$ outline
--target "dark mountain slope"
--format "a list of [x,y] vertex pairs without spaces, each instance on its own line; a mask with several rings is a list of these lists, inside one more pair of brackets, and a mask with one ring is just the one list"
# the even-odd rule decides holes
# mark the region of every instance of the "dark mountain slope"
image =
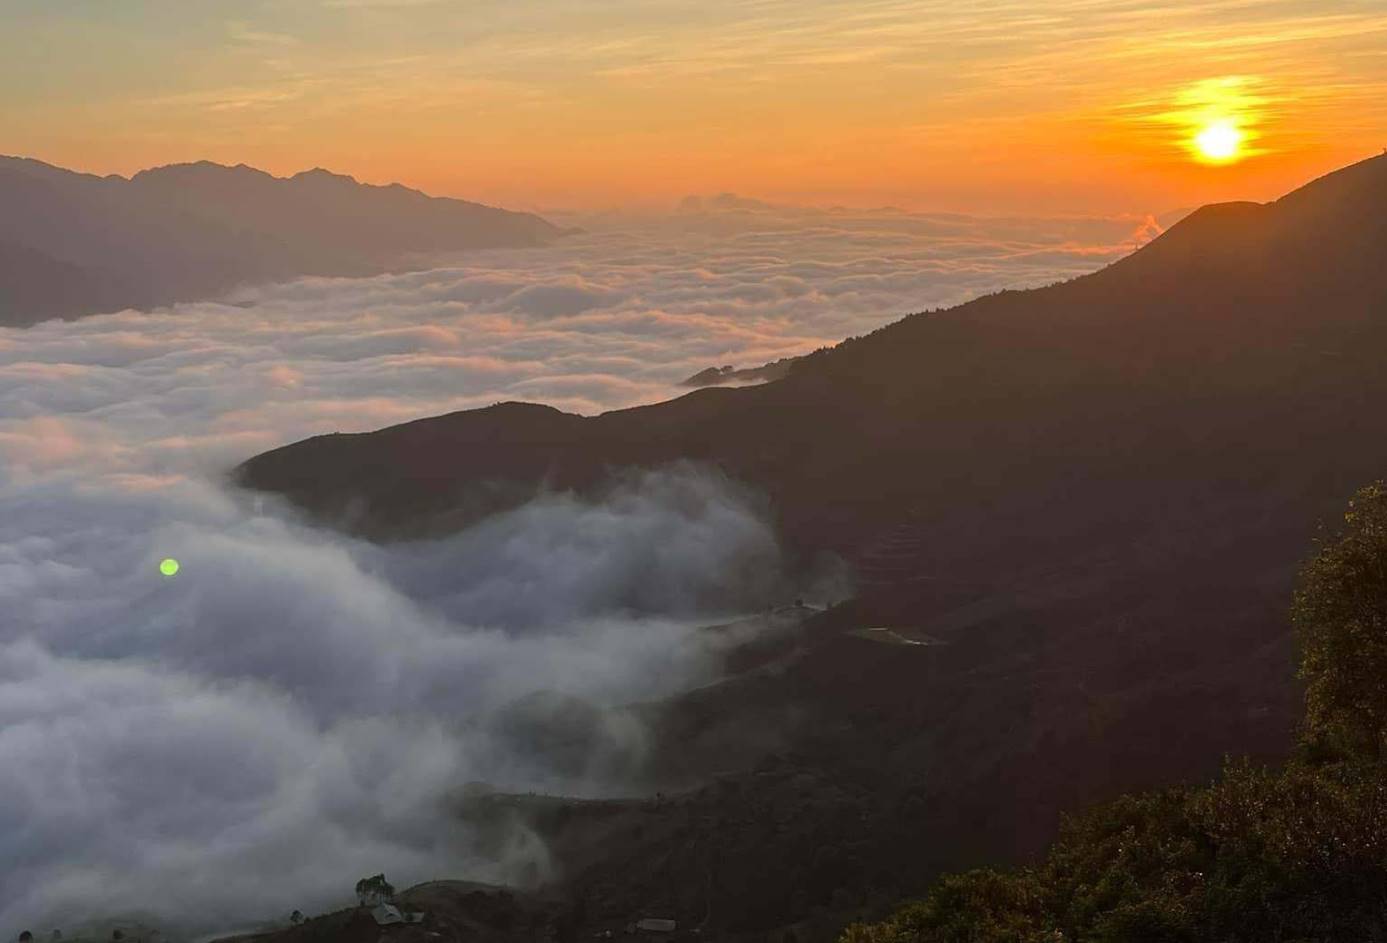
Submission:
[[[703,390],[667,403],[584,418],[518,419],[515,405],[454,414],[368,435],[322,437],[259,456],[241,470],[249,486],[284,493],[324,516],[356,507],[358,526],[374,534],[410,532],[459,507],[481,509],[490,483],[567,486],[591,483],[610,466],[695,458],[715,462],[769,492],[788,532],[802,542],[849,551],[905,512],[950,520],[963,513],[978,532],[975,501],[1008,513],[1042,516],[1045,532],[1088,519],[1112,520],[1113,502],[1165,501],[1222,484],[1240,488],[1251,477],[1326,472],[1336,479],[1330,502],[1362,478],[1360,466],[1334,474],[1337,461],[1314,455],[1314,443],[1348,442],[1375,418],[1366,406],[1383,387],[1378,368],[1387,322],[1381,315],[1387,296],[1387,160],[1379,158],[1327,177],[1274,204],[1205,207],[1137,254],[1096,274],[1047,289],[996,294],[948,311],[918,315],[800,362],[786,379],[757,388]],[[412,443],[408,456],[392,448],[402,435]],[[402,494],[400,482],[425,483]]]
[[[795,924],[822,906],[841,912],[885,889],[919,890],[940,870],[1028,856],[1045,847],[1061,812],[1134,788],[1210,777],[1226,753],[1271,756],[1289,747],[1298,694],[1286,685],[1294,660],[1284,616],[1295,570],[1318,528],[1360,484],[1387,475],[1387,158],[1335,173],[1265,207],[1242,204],[1201,209],[1144,250],[1094,275],[1045,289],[997,294],[948,311],[921,314],[802,360],[784,379],[759,387],[705,390],[662,404],[584,418],[517,403],[430,419],[366,435],[319,437],[254,458],[239,471],[249,486],[285,494],[315,513],[381,537],[452,528],[541,488],[596,485],[612,466],[705,459],[764,490],[791,548],[841,552],[858,570],[858,598],[818,618],[771,672],[753,672],[653,709],[652,784],[674,788],[721,769],[762,768],[692,795],[666,814],[678,835],[568,862],[574,884],[617,913],[648,906],[748,933]],[[871,625],[918,632],[946,644],[907,646],[862,637]]]
[[[317,169],[284,180],[245,166],[229,167],[203,162],[146,170],[129,179],[78,174],[25,158],[0,158],[0,325],[25,325],[51,316],[69,317],[132,306],[147,306],[214,295],[240,284],[311,275],[364,275],[408,266],[430,254],[474,248],[537,245],[562,234],[541,218],[457,200],[433,198],[397,185],[377,188]],[[39,258],[46,263],[28,266],[23,260]]]

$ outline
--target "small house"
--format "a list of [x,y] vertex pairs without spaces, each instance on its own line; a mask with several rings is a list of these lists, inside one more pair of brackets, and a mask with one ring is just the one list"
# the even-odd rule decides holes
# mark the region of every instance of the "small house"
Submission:
[[405,919],[397,907],[388,903],[378,903],[370,911],[373,918],[379,926],[388,926],[404,923]]

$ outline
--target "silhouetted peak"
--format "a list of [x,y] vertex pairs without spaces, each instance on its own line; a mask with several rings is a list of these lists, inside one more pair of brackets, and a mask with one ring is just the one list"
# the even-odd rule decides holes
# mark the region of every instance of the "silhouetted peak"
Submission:
[[231,170],[230,167],[206,160],[188,162],[182,162],[158,166],[139,171],[130,179],[135,180],[175,177],[186,178]]
[[546,404],[523,401],[503,401],[484,408],[484,411],[500,414],[523,415],[558,414],[562,411]]
[[473,411],[462,411],[471,414],[470,421],[478,428],[494,429],[508,436],[541,430],[568,429],[572,424],[584,422],[583,417],[563,411],[545,404],[516,401],[504,401]]
[[1267,213],[1267,205],[1248,201],[1238,201],[1204,205],[1190,213],[1170,227],[1142,251],[1148,253],[1158,253],[1174,244],[1195,245],[1212,249],[1229,240],[1241,239],[1244,231],[1256,225]]
[[180,185],[202,182],[238,180],[270,181],[274,178],[267,173],[242,163],[234,166],[225,165],[206,160],[172,164],[140,171],[130,178],[132,183],[147,184],[155,183]]
[[294,183],[307,184],[317,186],[338,186],[343,187],[359,185],[357,180],[351,176],[332,172],[320,167],[300,172],[288,179]]
[[1190,272],[1224,270],[1232,266],[1246,274],[1260,270],[1263,284],[1329,267],[1363,276],[1378,269],[1381,254],[1373,247],[1387,232],[1387,154],[1335,171],[1269,203],[1237,202],[1210,204],[1195,210],[1141,250],[1092,277],[1102,279],[1139,272],[1146,279],[1187,276]]

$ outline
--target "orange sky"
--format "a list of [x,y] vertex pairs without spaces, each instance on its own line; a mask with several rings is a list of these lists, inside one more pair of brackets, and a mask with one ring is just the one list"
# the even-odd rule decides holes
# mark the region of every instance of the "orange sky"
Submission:
[[[285,173],[320,165],[376,182],[400,181],[428,190],[520,207],[666,205],[686,194],[731,191],[776,200],[996,212],[1158,211],[1217,199],[1270,197],[1334,166],[1380,152],[1387,143],[1387,5],[1380,0],[1170,0],[796,0],[153,0],[0,0],[0,150],[98,172],[129,172],[155,164],[204,158]],[[1202,123],[1232,121],[1245,141],[1245,159],[1223,164],[1200,163],[1189,148]]]

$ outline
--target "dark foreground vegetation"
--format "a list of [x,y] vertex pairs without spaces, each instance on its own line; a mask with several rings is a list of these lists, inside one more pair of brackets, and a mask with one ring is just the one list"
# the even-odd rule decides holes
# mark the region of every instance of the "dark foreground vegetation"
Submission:
[[1307,708],[1297,755],[1279,771],[1232,761],[1219,781],[1205,788],[1168,789],[1126,797],[1068,821],[1041,864],[1014,871],[980,870],[945,878],[923,900],[909,905],[883,923],[854,925],[844,934],[843,943],[1056,943],[1060,941],[1231,941],[1374,941],[1387,939],[1387,766],[1382,753],[1387,726],[1387,493],[1381,484],[1361,490],[1351,503],[1342,535],[1323,543],[1304,571],[1291,613],[1302,643]]

